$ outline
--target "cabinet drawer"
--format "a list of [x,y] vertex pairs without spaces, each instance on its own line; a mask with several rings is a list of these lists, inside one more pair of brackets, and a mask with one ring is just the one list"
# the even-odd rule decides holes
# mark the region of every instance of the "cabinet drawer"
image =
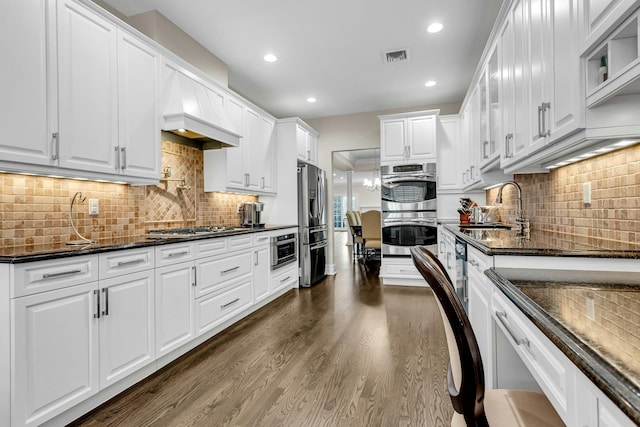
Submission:
[[193,243],[187,242],[183,243],[159,246],[155,247],[155,257],[156,267],[161,267],[191,260],[193,260],[195,251]]
[[254,246],[261,246],[266,245],[270,243],[270,236],[268,232],[261,232],[257,233],[254,233]]
[[196,242],[196,257],[199,258],[205,256],[212,256],[226,253],[228,250],[228,238],[213,238]]
[[246,308],[252,304],[251,289],[251,278],[249,277],[244,280],[236,283],[230,286],[221,293],[196,299],[195,302],[196,326],[198,335],[201,335]]
[[565,422],[570,418],[570,409],[569,405],[574,395],[573,365],[563,353],[519,310],[499,291],[495,291],[493,296],[492,315],[495,322],[502,331],[523,361],[558,413]]
[[249,234],[245,234],[234,236],[228,238],[228,245],[229,251],[233,251],[241,249],[250,248],[253,246],[253,233]]
[[385,277],[387,275],[396,277],[409,278],[418,278],[422,279],[422,277],[410,259],[406,263],[390,262],[383,260]]
[[[285,288],[293,288],[298,287],[298,275],[297,271],[298,267],[296,263],[290,264],[290,265],[279,270],[277,275],[272,275],[271,281],[270,292],[272,294],[281,290]],[[263,280],[257,277],[255,280]]]
[[78,256],[13,265],[13,275],[12,298],[35,294],[41,292],[53,290],[90,282],[98,280],[98,255],[89,255],[87,256]]
[[144,248],[142,249],[121,251],[105,253],[99,255],[99,272],[100,280],[154,268],[155,264],[154,259],[154,248]]
[[483,254],[476,249],[467,244],[467,257],[469,265],[469,268],[475,268],[484,275],[484,271],[492,267],[492,257]]
[[196,298],[213,292],[225,286],[230,281],[252,272],[252,253],[248,252],[230,256],[226,256],[222,258],[207,258],[196,261]]

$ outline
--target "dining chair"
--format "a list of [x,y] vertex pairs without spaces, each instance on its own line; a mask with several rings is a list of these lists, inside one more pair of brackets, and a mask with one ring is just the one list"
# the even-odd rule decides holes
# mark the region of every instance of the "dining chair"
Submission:
[[349,226],[352,237],[353,249],[353,253],[354,261],[361,255],[363,242],[361,224],[360,220],[359,211],[347,211],[346,213]]
[[415,266],[430,286],[435,296],[444,325],[450,361],[447,376],[448,390],[454,410],[451,427],[475,426],[482,427],[488,426],[499,427],[503,426],[516,427],[534,426],[539,427],[564,426],[563,422],[549,401],[543,393],[534,391],[505,389],[485,390],[483,365],[476,338],[467,315],[451,281],[437,257],[424,247],[417,246],[410,249]]
[[381,221],[381,212],[376,210],[372,210],[361,213],[362,228],[363,248],[363,259],[365,263],[379,256],[381,249],[382,238]]

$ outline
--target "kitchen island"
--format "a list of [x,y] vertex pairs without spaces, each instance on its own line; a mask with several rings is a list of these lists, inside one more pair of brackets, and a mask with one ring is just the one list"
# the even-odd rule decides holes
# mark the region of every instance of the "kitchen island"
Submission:
[[[462,228],[456,225],[440,225],[467,245],[467,255],[469,315],[481,349],[488,386],[500,388],[527,387],[542,389],[567,425],[593,426],[604,425],[640,425],[640,372],[637,361],[640,351],[636,337],[640,330],[640,245],[630,242],[609,241],[595,237],[570,235],[535,229],[526,238],[511,230],[489,230]],[[530,373],[528,381],[517,371]]]

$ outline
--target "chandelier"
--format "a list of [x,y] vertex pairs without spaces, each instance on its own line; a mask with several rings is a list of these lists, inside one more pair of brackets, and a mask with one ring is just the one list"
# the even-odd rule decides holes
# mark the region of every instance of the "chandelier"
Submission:
[[[380,190],[381,186],[380,172],[378,168],[379,167],[376,167],[372,175],[372,179],[366,178],[363,181],[363,187],[370,191],[376,191]],[[378,152],[378,150],[377,149],[376,152],[376,156]]]

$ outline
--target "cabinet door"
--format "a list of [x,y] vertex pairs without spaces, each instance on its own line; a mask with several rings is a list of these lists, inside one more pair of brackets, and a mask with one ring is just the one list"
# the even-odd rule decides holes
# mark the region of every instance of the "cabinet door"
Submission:
[[247,108],[245,111],[245,123],[243,137],[243,157],[244,155],[243,167],[245,175],[245,188],[254,191],[260,191],[263,166],[265,159],[261,157],[264,147],[260,139],[259,130],[260,118],[257,112]]
[[403,161],[407,156],[405,147],[406,135],[406,119],[392,119],[381,121],[381,161],[386,162]]
[[[543,116],[546,107],[548,88],[550,76],[549,64],[545,57],[549,54],[548,36],[546,32],[548,27],[546,20],[548,16],[545,9],[546,4],[546,0],[528,0],[530,4],[529,22],[530,22],[529,42],[530,50],[530,68],[529,66],[530,90],[529,119],[532,124],[528,150],[531,152],[536,151],[544,146],[547,140]],[[573,77],[577,78],[578,74]]]
[[584,86],[576,76],[580,76],[580,58],[579,54],[580,18],[578,0],[562,1],[550,0],[549,11],[552,15],[548,21],[547,34],[552,34],[551,45],[551,57],[547,58],[551,72],[548,99],[549,107],[545,112],[545,123],[550,132],[549,139],[550,143],[570,134],[585,126]]
[[60,157],[59,166],[68,168],[112,174],[117,173],[116,167],[118,131],[117,110],[117,35],[115,26],[72,0],[60,0],[58,4],[58,57],[59,87],[59,131]]
[[12,330],[12,345],[11,367],[13,374],[12,425],[38,425],[72,407],[97,392],[99,387],[98,364],[98,336],[97,301],[97,282],[85,284],[19,298],[12,301],[12,310],[15,321]]
[[162,356],[176,349],[192,340],[195,336],[194,331],[194,318],[193,314],[194,300],[194,266],[192,261],[155,269],[155,281],[156,351],[156,357]]
[[270,291],[269,286],[270,269],[269,248],[270,247],[266,246],[261,248],[256,248],[253,253],[253,278],[254,302],[257,302],[267,297]]
[[408,132],[408,156],[411,161],[422,160],[435,160],[437,155],[436,150],[436,115],[430,116],[408,118],[407,122]]
[[118,45],[118,110],[119,130],[120,162],[121,173],[128,176],[148,178],[159,178],[161,151],[159,117],[157,105],[157,100],[159,96],[159,73],[160,57],[159,53],[133,36],[119,30]]
[[454,190],[462,188],[461,171],[461,167],[459,159],[461,149],[460,140],[460,121],[458,117],[448,117],[440,116],[437,135],[438,157],[438,164],[441,165],[437,170],[438,178],[438,190]]
[[308,162],[312,164],[317,165],[317,160],[318,162],[317,156],[318,148],[317,143],[318,145],[318,138],[314,135],[308,132],[307,139],[307,152]]
[[154,270],[148,270],[114,278],[99,282],[102,301],[101,306],[100,329],[100,389],[104,388],[118,381],[155,360],[154,288]]
[[501,138],[502,128],[501,120],[500,87],[501,72],[500,68],[498,46],[493,51],[488,62],[486,71],[487,75],[487,90],[488,112],[488,139],[482,148],[482,163],[484,164],[496,159],[499,154],[499,142]]
[[489,389],[494,388],[493,371],[493,367],[492,362],[494,358],[493,349],[493,341],[491,309],[491,302],[490,298],[492,285],[485,278],[483,272],[484,267],[478,267],[468,263],[468,287],[467,291],[468,299],[468,316],[478,343],[479,348],[483,362],[483,366],[485,377],[485,386]]
[[3,137],[0,143],[0,160],[45,165],[53,164],[52,151],[53,144],[48,113],[48,102],[55,96],[54,85],[48,85],[48,78],[56,68],[51,68],[47,60],[49,51],[47,45],[49,26],[47,20],[47,9],[52,3],[47,0],[28,1],[18,0],[9,0],[3,4],[3,12],[0,17],[0,54],[4,64],[0,81],[0,91],[2,95],[3,107],[0,116],[0,126],[3,130]]
[[243,133],[243,137],[241,138],[239,147],[225,149],[225,153],[227,157],[227,185],[233,187],[241,189],[245,187],[244,162],[243,152],[249,149],[247,146],[249,143],[248,135],[244,134],[245,130],[244,120],[245,114],[245,107],[237,100],[229,98],[227,102],[226,109],[228,115],[233,129],[237,129],[239,133]]
[[[274,121],[264,116],[260,116],[257,125],[257,138],[260,149],[259,162],[259,183],[260,191],[265,192],[275,192],[275,180],[276,162],[277,160],[275,155],[276,149],[276,144],[274,128]],[[255,151],[250,154],[256,156]]]
[[296,125],[296,143],[297,155],[298,159],[307,162],[309,158],[307,151],[307,144],[308,132],[304,129],[298,125]]

